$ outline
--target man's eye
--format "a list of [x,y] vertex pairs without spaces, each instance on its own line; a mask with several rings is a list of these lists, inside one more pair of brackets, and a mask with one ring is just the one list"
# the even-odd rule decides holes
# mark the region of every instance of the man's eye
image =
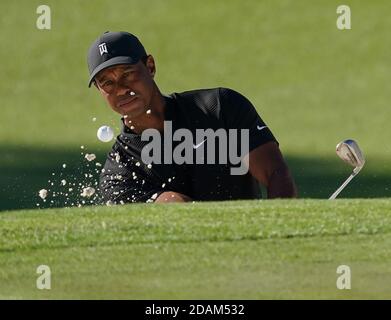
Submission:
[[128,71],[130,72],[127,72],[123,74],[123,78],[127,78],[132,77],[132,75],[135,73],[132,71]]
[[113,85],[113,81],[109,80],[110,81],[105,81],[102,85],[102,87],[106,87],[112,85]]

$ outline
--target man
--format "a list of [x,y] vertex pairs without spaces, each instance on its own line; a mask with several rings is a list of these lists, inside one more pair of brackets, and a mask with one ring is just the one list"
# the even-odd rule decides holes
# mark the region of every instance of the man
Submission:
[[[212,200],[251,199],[261,198],[259,182],[266,187],[268,198],[288,198],[296,196],[296,189],[288,168],[278,147],[278,143],[247,98],[232,90],[224,88],[197,90],[163,96],[154,80],[156,69],[154,58],[147,54],[142,44],[134,35],[124,32],[106,32],[93,43],[88,52],[88,64],[90,76],[89,87],[93,83],[111,108],[122,116],[123,128],[108,156],[100,178],[100,190],[105,201],[116,203],[139,202],[178,202]],[[247,154],[242,154],[242,163],[247,163],[247,174],[232,175],[232,162],[220,162],[216,163],[191,161],[186,163],[168,162],[147,163],[143,161],[143,152],[150,142],[142,138],[143,132],[153,129],[164,137],[161,142],[161,152],[172,152],[172,145],[178,146],[180,141],[166,141],[168,122],[173,130],[187,129],[195,138],[199,129],[232,132],[248,132]],[[192,149],[194,153],[211,142],[206,138],[200,141],[193,141]],[[238,138],[233,143],[230,139],[226,147],[240,148],[247,144]],[[216,154],[224,154],[226,150],[212,147],[207,151],[216,150]]]

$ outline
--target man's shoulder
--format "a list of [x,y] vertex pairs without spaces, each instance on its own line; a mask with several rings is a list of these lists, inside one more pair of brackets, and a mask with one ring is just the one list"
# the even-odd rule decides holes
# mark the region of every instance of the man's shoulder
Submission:
[[234,90],[229,88],[223,87],[216,87],[214,88],[209,88],[197,89],[180,92],[175,92],[170,95],[174,98],[192,99],[213,98],[220,98],[220,96],[234,93],[232,94],[238,93]]
[[213,115],[217,116],[220,114],[221,106],[224,105],[224,102],[232,99],[236,95],[241,95],[233,90],[228,88],[222,87],[217,87],[215,88],[198,89],[181,92],[173,92],[170,96],[178,102],[179,107],[186,108],[187,111],[193,107],[201,110],[205,113],[213,114]]

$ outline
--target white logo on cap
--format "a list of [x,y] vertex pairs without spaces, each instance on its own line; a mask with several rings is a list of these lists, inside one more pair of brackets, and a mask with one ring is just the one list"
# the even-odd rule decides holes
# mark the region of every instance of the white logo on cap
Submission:
[[101,56],[105,53],[108,53],[106,43],[103,43],[98,46],[99,48],[100,54]]

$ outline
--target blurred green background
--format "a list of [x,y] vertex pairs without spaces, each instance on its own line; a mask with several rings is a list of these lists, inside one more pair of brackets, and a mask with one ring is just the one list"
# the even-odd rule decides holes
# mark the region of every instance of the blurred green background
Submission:
[[[164,93],[219,86],[232,88],[242,93],[252,101],[277,138],[296,180],[301,197],[327,198],[349,174],[351,169],[335,156],[335,146],[341,139],[354,138],[359,142],[367,158],[367,166],[340,196],[347,197],[390,197],[391,168],[390,163],[391,147],[388,142],[391,133],[389,105],[391,94],[388,81],[390,70],[391,3],[387,0],[365,1],[304,0],[244,1],[157,1],[44,1],[51,8],[52,30],[36,29],[37,7],[43,2],[27,0],[9,1],[1,1],[0,33],[2,42],[0,53],[1,68],[0,91],[1,101],[0,116],[0,210],[35,207],[38,200],[37,191],[47,187],[52,176],[79,179],[88,170],[80,148],[97,154],[101,163],[110,147],[96,140],[96,129],[105,123],[119,130],[119,118],[107,107],[94,88],[87,89],[86,51],[97,36],[107,30],[124,30],[136,34],[142,41],[148,52],[154,55],[157,65],[157,83]],[[352,29],[341,31],[336,28],[336,8],[343,3],[352,9]],[[59,188],[57,181],[52,189]]]

